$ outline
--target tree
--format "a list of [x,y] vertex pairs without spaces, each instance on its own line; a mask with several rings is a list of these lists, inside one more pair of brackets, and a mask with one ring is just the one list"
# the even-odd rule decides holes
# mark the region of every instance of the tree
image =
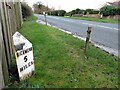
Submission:
[[43,3],[42,2],[38,2],[33,5],[34,12],[39,14],[43,14],[43,12],[47,12],[51,10],[48,6],[43,5]]
[[86,11],[78,8],[75,10],[75,14],[84,14],[84,11]]
[[77,8],[77,9],[71,11],[66,14],[67,15],[71,16],[75,14],[84,14],[85,10]]
[[66,16],[70,16],[71,17],[72,16],[71,12],[68,12],[64,15]]
[[115,8],[114,10],[116,15],[120,15],[120,8]]
[[94,9],[93,14],[99,14],[100,11],[99,10],[95,10]]
[[27,5],[29,4],[26,4],[25,2],[21,4],[22,12],[23,19],[28,18],[26,17],[32,16],[33,12],[30,6]]
[[65,10],[58,10],[58,16],[63,16],[67,13],[66,12]]
[[51,11],[51,15],[56,16],[58,16],[58,11],[56,9],[55,11]]
[[39,9],[41,9],[42,5],[43,6],[42,2],[37,1],[39,2],[36,3]]
[[79,14],[80,10],[78,7],[75,11],[75,14]]
[[118,10],[119,12],[118,8],[113,7],[115,6],[108,5],[107,6],[103,6],[100,10],[100,14],[104,14],[102,15],[105,16],[113,15],[117,14]]
[[48,15],[60,16],[64,16],[66,13],[66,11],[64,10],[53,10],[55,11],[50,11],[49,10]]
[[93,9],[86,9],[86,13],[93,14]]
[[76,14],[76,10],[72,10],[71,13],[72,15]]

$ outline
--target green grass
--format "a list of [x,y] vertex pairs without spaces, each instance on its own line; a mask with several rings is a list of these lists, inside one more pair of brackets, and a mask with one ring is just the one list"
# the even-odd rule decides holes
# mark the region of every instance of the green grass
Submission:
[[9,87],[20,88],[70,88],[100,88],[107,87],[111,88],[118,87],[118,58],[113,56],[111,56],[105,52],[91,45],[90,46],[88,51],[86,55],[84,52],[84,46],[85,42],[76,38],[72,37],[72,36],[62,32],[57,29],[47,26],[39,24],[35,22],[36,18],[37,17],[33,17],[27,21],[26,20],[23,24],[23,28],[18,31],[25,36],[33,45],[34,52],[35,70],[35,74],[29,78],[25,80],[18,83],[14,83]]
[[83,17],[65,17],[68,18],[74,19],[81,20],[93,21],[97,22],[110,23],[116,23],[116,24],[120,22],[117,20],[105,19],[101,19],[93,18],[89,18],[85,17],[87,18]]

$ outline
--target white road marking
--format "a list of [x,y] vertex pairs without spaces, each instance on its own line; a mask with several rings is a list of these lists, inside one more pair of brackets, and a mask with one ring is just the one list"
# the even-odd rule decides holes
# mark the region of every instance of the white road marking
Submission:
[[98,25],[87,23],[81,23],[84,24],[94,26],[104,28],[117,30],[120,30],[120,29],[116,28],[107,27],[107,26]]
[[49,17],[51,18],[64,21],[70,22],[74,22],[74,21],[66,19],[55,17]]
[[65,21],[72,22],[74,21],[69,20],[65,20]]
[[57,19],[57,20],[61,18],[55,17],[51,17],[49,18]]

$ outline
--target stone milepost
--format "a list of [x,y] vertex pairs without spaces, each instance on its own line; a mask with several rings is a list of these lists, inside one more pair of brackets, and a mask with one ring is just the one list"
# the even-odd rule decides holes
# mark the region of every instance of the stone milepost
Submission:
[[16,32],[13,36],[13,40],[15,49],[15,53],[17,66],[20,80],[23,80],[32,75],[33,71],[35,70],[34,65],[33,55],[33,51],[32,44],[24,37],[18,32]]

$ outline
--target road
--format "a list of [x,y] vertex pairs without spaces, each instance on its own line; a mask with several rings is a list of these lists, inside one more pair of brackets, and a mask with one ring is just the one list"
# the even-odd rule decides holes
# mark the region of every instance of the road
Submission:
[[[93,42],[100,45],[110,48],[113,52],[114,53],[118,54],[118,33],[119,29],[118,28],[118,24],[103,23],[99,22],[88,21],[82,20],[77,20],[68,18],[53,16],[47,16],[47,22],[52,25],[65,30],[68,31],[73,32],[71,33],[76,33],[80,36],[84,38],[86,37],[86,33],[88,26],[91,26],[92,27],[91,40]],[[39,20],[43,20],[44,22],[44,17],[45,16],[41,15],[36,14],[36,16],[37,16]]]

